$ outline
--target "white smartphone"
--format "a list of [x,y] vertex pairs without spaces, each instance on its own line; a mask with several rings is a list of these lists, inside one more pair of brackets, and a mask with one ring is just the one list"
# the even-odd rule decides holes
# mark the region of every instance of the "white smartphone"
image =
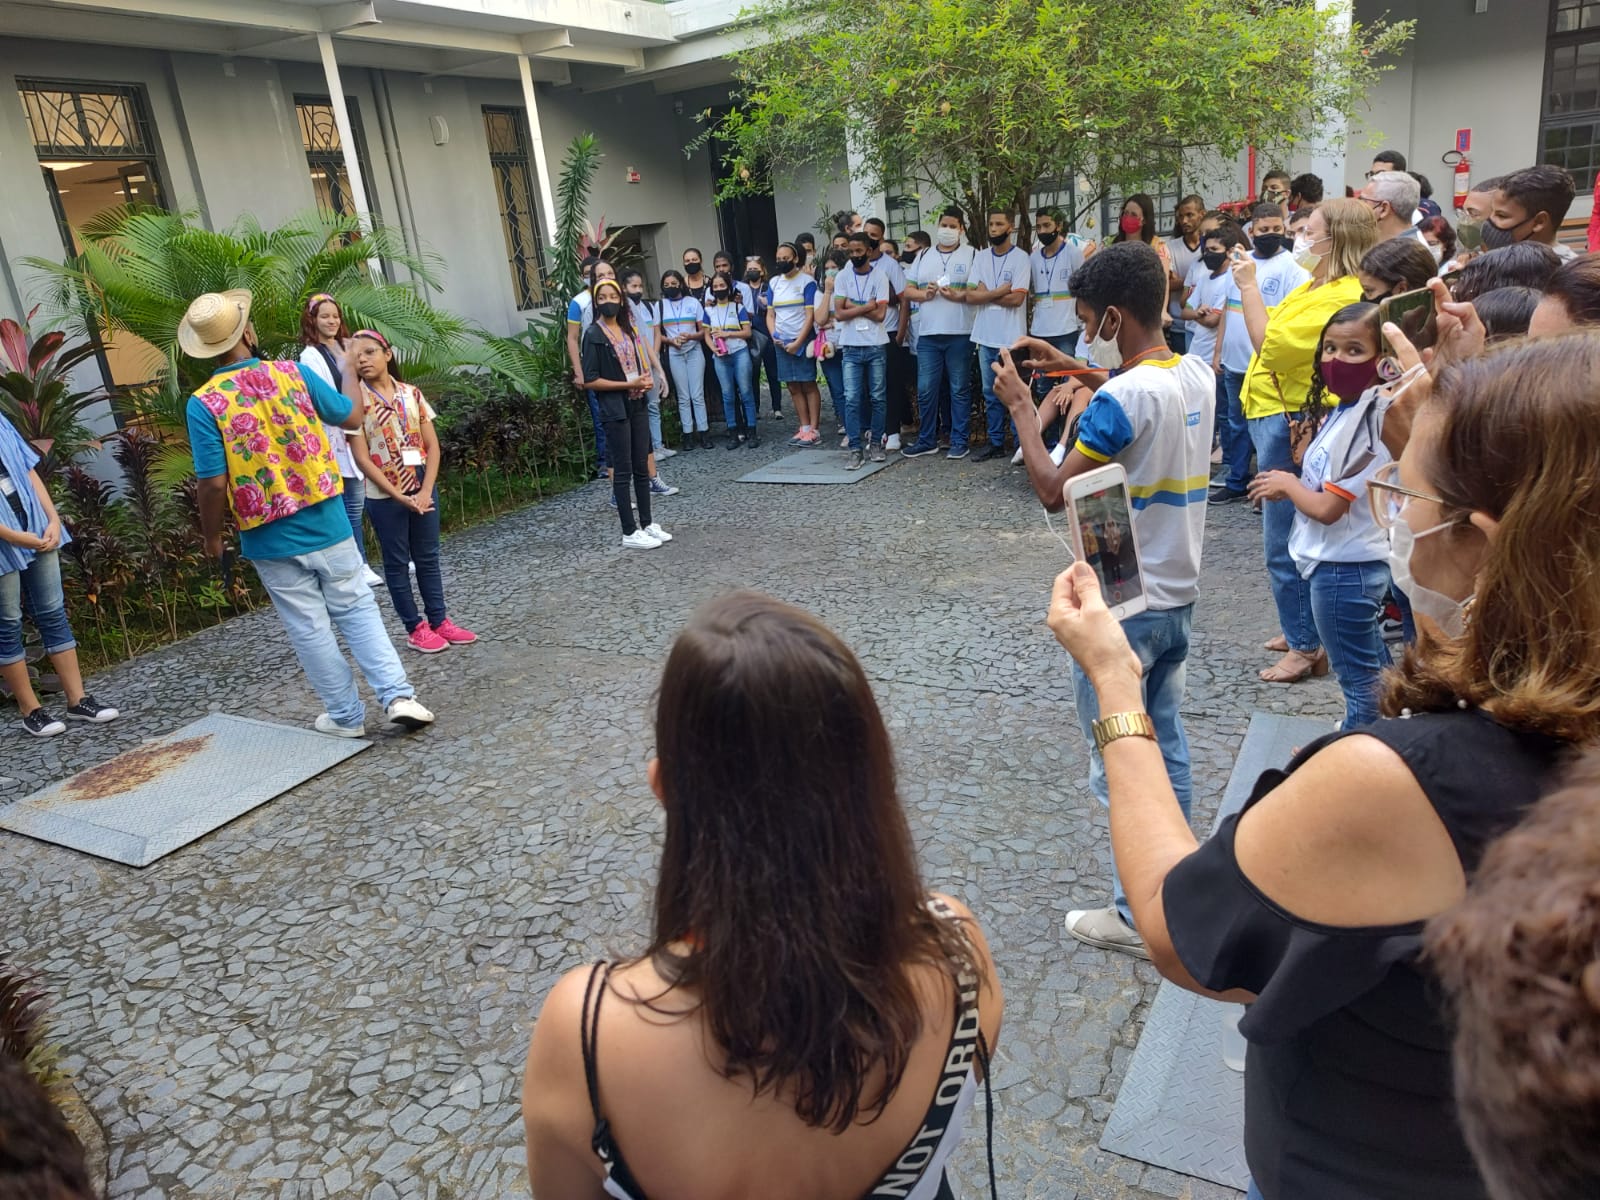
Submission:
[[1111,463],[1072,478],[1064,490],[1074,552],[1096,572],[1107,605],[1119,621],[1147,610],[1148,602],[1132,516],[1132,508],[1125,470],[1120,464]]

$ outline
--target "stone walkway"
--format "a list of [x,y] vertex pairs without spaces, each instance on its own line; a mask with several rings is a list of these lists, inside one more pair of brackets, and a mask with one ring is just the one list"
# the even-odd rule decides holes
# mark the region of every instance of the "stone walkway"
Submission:
[[[1158,981],[1148,965],[1075,945],[1060,928],[1066,909],[1102,903],[1108,892],[1105,818],[1088,793],[1065,656],[1042,625],[1051,579],[1065,559],[1018,471],[1001,464],[912,460],[851,487],[771,487],[733,482],[752,462],[785,452],[771,444],[758,452],[696,451],[662,469],[684,491],[658,511],[678,540],[656,553],[623,552],[603,489],[596,484],[449,539],[445,561],[453,614],[483,636],[476,646],[406,663],[440,723],[421,737],[394,737],[142,872],[0,833],[0,904],[5,952],[42,970],[56,996],[55,1031],[110,1144],[114,1197],[526,1197],[518,1092],[530,1024],[551,981],[566,968],[642,945],[661,820],[645,782],[653,689],[674,632],[700,600],[729,587],[755,586],[813,610],[843,635],[865,662],[895,739],[903,791],[929,884],[965,897],[987,927],[1009,1000],[996,1077],[996,1154],[1004,1197],[1231,1200],[1237,1193],[1106,1154],[1095,1148]],[[9,724],[0,735],[1,796],[18,796],[214,710],[304,724],[318,711],[269,612],[262,611],[106,673],[93,686],[128,715],[113,726],[34,743]],[[1272,621],[1255,517],[1236,504],[1211,511],[1204,596],[1195,620],[1187,718],[1195,763],[1197,823],[1206,828],[1252,709],[1336,718],[1341,705],[1331,680],[1277,689],[1256,682]],[[981,1120],[957,1158],[961,1194],[983,1195]]]

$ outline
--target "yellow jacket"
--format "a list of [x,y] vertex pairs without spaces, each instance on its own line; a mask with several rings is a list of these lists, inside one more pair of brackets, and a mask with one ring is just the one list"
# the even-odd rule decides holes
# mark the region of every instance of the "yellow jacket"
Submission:
[[1320,349],[1319,339],[1328,319],[1339,309],[1362,299],[1360,279],[1353,275],[1341,277],[1314,288],[1309,281],[1290,293],[1277,306],[1269,310],[1265,336],[1246,373],[1242,395],[1243,415],[1252,419],[1302,409],[1311,385],[1311,371]]

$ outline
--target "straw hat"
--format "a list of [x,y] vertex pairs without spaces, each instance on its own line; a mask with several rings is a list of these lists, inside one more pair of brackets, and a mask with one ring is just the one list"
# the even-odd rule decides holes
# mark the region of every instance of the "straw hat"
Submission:
[[180,347],[185,354],[198,359],[214,358],[226,352],[238,343],[249,320],[252,296],[248,289],[234,289],[223,292],[202,294],[190,304],[178,328],[177,339]]

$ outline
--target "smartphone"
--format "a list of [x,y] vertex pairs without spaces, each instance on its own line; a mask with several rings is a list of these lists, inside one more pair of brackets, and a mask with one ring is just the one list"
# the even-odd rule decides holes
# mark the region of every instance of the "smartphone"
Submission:
[[[1429,288],[1425,287],[1383,299],[1379,306],[1380,323],[1394,322],[1419,352],[1433,345],[1437,337],[1437,325],[1434,294]],[[1385,337],[1381,353],[1392,356],[1394,351]]]
[[1097,574],[1106,603],[1119,621],[1147,610],[1148,602],[1132,516],[1132,507],[1124,467],[1114,462],[1072,478],[1064,490],[1074,551],[1079,559],[1087,563]]

